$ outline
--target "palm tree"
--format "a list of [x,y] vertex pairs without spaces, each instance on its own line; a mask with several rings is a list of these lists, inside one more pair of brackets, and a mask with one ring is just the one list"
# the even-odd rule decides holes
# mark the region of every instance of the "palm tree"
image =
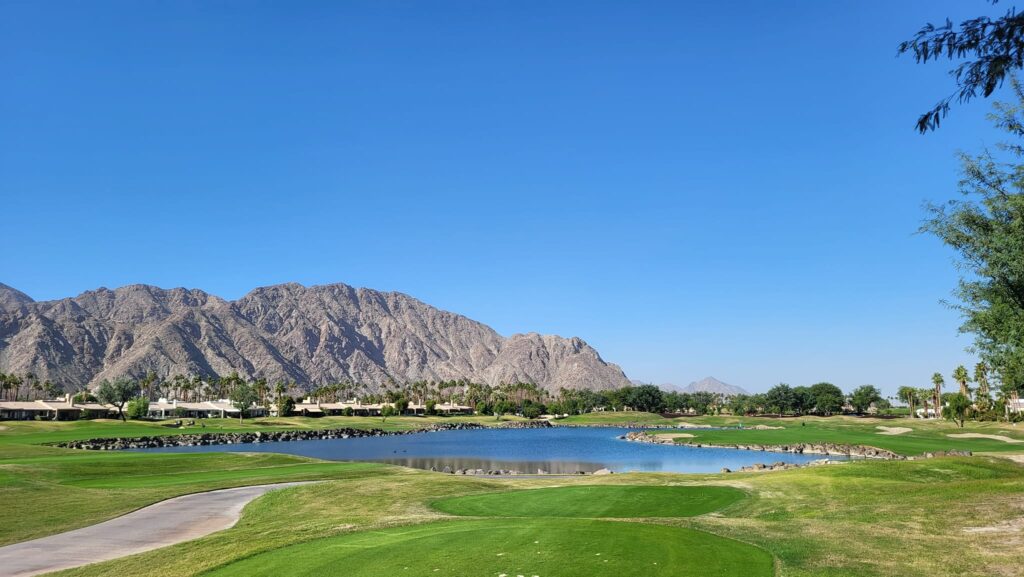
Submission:
[[939,418],[941,411],[941,403],[940,403],[942,388],[944,385],[944,378],[941,373],[935,372],[932,377],[932,382],[934,386],[933,395],[933,404],[935,412],[935,418]]
[[17,375],[12,373],[8,375],[7,379],[10,390],[13,392],[13,400],[18,402],[19,398],[19,394],[21,386],[23,383],[23,379]]
[[960,393],[965,397],[970,398],[967,383],[971,381],[970,376],[967,370],[963,365],[957,366],[952,375],[954,379],[960,386]]
[[899,399],[908,404],[910,412],[910,417],[914,419],[915,413],[915,407],[918,395],[917,389],[908,386],[904,386],[899,388],[897,395]]
[[975,367],[974,374],[974,379],[978,386],[976,398],[979,404],[979,408],[987,411],[991,404],[991,400],[988,379],[988,366],[983,362],[978,362]]

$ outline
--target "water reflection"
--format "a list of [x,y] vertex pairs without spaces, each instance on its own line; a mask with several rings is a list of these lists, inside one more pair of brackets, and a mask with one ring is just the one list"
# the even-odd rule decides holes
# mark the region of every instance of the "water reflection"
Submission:
[[510,429],[464,430],[381,437],[190,447],[172,447],[146,450],[162,452],[269,452],[286,453],[329,460],[385,462],[425,469],[457,469],[512,470],[535,475],[538,469],[553,473],[570,474],[579,471],[592,472],[605,467],[616,472],[652,471],[694,473],[717,472],[724,467],[734,470],[757,463],[805,463],[822,457],[811,455],[635,443],[617,439],[630,430],[621,428],[552,428],[548,429]]

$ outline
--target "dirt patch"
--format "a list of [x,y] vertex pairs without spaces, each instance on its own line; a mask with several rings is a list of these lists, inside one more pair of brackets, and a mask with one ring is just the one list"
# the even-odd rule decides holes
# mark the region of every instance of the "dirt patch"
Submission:
[[966,533],[990,533],[1017,532],[1024,529],[1024,517],[1001,522],[990,526],[974,527],[966,527],[962,530]]
[[904,434],[913,431],[913,429],[906,427],[898,427],[879,426],[875,427],[880,431],[876,434],[891,436]]
[[947,434],[948,437],[960,439],[973,438],[981,438],[1000,441],[1013,444],[1020,444],[1024,443],[1024,440],[1015,439],[1001,435],[996,435],[976,433],[961,433],[959,434]]

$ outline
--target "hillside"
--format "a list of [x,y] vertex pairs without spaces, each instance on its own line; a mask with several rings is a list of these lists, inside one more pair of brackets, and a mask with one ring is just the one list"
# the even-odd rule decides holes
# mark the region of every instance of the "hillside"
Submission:
[[466,379],[493,384],[518,381],[533,382],[553,391],[561,387],[599,389],[622,387],[630,382],[618,366],[606,362],[582,339],[530,333],[504,337],[483,323],[430,306],[404,294],[334,284],[308,287],[293,283],[255,289],[234,302],[194,289],[166,289],[145,285],[131,285],[112,290],[102,288],[70,298],[36,302],[23,293],[0,283],[0,371],[35,374],[70,388],[124,375],[139,377],[152,370],[162,377],[177,374],[223,375],[235,371],[248,378],[294,381],[303,385],[348,381],[378,385],[390,381]]

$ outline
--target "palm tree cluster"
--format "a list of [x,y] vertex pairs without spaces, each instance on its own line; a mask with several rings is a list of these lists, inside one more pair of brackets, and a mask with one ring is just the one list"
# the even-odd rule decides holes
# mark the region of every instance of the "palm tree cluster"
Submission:
[[48,380],[41,380],[31,372],[20,375],[14,373],[6,374],[0,371],[0,400],[15,401],[54,398],[64,392],[64,388]]
[[[977,362],[972,373],[963,365],[957,366],[951,374],[952,381],[956,383],[958,388],[957,392],[943,393],[946,382],[945,377],[938,371],[931,376],[931,386],[926,388],[917,388],[908,386],[900,387],[898,391],[898,398],[908,405],[912,417],[916,416],[918,404],[922,407],[923,418],[940,418],[944,416],[951,419],[962,421],[964,417],[982,420],[995,420],[1002,416],[1006,418],[1016,417],[1020,391],[1020,385],[994,371],[984,362]],[[957,415],[950,414],[949,406],[964,407],[962,415],[960,409],[956,410]],[[995,388],[996,398],[992,397],[994,379],[999,385]],[[978,386],[971,388],[972,382]]]

